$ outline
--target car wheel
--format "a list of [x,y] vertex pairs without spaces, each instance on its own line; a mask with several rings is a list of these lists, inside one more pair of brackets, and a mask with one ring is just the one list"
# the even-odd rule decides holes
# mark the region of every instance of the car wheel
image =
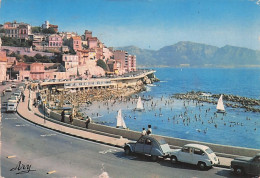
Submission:
[[129,147],[126,147],[125,150],[125,155],[130,155],[131,153],[131,151]]
[[205,170],[207,167],[205,163],[204,162],[200,162],[197,164],[200,170]]
[[178,160],[176,156],[172,156],[171,159],[171,163],[174,164],[178,162]]
[[239,167],[236,167],[234,170],[235,174],[239,175],[243,175],[243,169]]
[[158,157],[159,156],[152,155],[151,157],[152,161],[155,161],[153,162],[157,161]]

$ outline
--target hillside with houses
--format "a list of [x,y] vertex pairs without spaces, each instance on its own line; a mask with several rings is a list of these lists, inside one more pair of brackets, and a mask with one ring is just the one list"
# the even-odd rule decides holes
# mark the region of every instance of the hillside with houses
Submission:
[[122,75],[131,72],[136,71],[136,56],[128,53],[127,51],[121,50],[115,50],[111,47],[108,47],[96,37],[92,35],[92,31],[85,30],[84,34],[80,35],[74,32],[60,32],[58,29],[58,25],[50,24],[47,20],[40,26],[32,26],[26,23],[13,21],[0,24],[0,81],[12,79],[23,80],[32,80],[65,79],[76,78],[85,79],[107,75],[111,76]]

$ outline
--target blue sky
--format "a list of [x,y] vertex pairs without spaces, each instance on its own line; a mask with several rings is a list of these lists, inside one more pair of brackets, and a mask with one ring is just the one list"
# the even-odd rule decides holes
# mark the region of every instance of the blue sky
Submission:
[[49,20],[51,24],[55,24],[59,25],[59,31],[73,31],[83,35],[85,29],[93,31],[93,35],[102,40],[106,45],[115,47],[120,46],[134,45],[146,49],[158,49],[164,46],[174,44],[180,41],[190,41],[214,45],[220,47],[227,45],[231,45],[256,49],[260,49],[260,7],[257,3],[258,0],[2,0],[0,11],[0,23],[15,20],[19,22],[22,21],[30,24],[33,26],[40,26],[45,20]]

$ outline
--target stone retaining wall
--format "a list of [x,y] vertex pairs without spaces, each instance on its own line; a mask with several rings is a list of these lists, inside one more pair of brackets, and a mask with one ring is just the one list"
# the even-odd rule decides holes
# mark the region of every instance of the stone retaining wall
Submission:
[[[239,147],[230,146],[215,144],[203,142],[188,140],[182,139],[163,136],[157,135],[152,135],[155,137],[160,137],[164,139],[168,144],[173,146],[175,148],[181,147],[186,144],[190,143],[194,143],[206,145],[208,146],[215,152],[220,156],[230,157],[232,158],[239,155],[240,156],[253,156],[260,152],[260,149],[254,149]],[[89,129],[90,129],[107,133],[117,135],[119,135],[130,140],[137,140],[139,139],[141,135],[141,130],[140,132],[112,127],[93,123],[89,123]],[[85,121],[83,120],[74,119],[73,121],[73,125],[85,128]],[[61,119],[61,115],[52,111],[50,113],[50,117],[53,119],[60,121]],[[69,120],[68,116],[65,116],[65,122],[69,124]]]

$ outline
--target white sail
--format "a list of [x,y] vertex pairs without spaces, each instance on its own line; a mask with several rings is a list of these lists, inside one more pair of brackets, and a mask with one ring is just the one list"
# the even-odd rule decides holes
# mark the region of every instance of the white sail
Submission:
[[141,99],[141,97],[139,96],[136,108],[138,110],[143,110],[144,109],[143,106]]
[[216,109],[220,111],[225,111],[225,110],[223,102],[223,95],[221,95],[218,101]]
[[124,120],[122,116],[121,108],[118,112],[117,119],[117,127],[120,127],[127,128]]

